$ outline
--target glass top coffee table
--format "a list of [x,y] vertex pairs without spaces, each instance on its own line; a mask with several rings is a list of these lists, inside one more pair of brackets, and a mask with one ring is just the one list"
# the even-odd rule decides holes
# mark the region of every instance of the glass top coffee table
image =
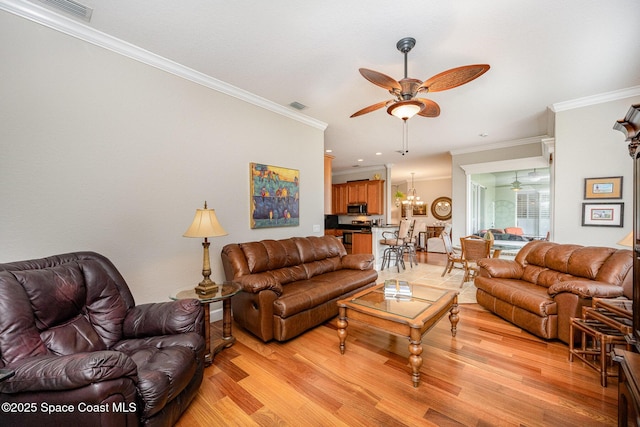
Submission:
[[443,289],[416,284],[409,285],[412,291],[411,296],[385,297],[384,284],[380,284],[356,294],[349,298],[338,301],[339,315],[337,323],[341,354],[344,354],[347,335],[348,320],[356,320],[393,334],[409,338],[409,361],[412,371],[413,386],[418,388],[420,377],[420,368],[422,364],[422,336],[449,312],[452,337],[456,335],[457,324],[459,320],[458,295],[457,291]]

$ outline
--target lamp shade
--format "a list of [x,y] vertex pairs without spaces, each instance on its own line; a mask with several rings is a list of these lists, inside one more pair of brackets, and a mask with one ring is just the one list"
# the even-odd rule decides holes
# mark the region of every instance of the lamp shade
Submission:
[[216,216],[214,209],[209,209],[206,208],[202,209],[197,209],[192,223],[183,235],[185,237],[201,238],[223,236],[228,234],[220,224]]
[[633,247],[633,242],[634,240],[633,235],[633,231],[629,233],[623,238],[623,239],[616,243],[619,245],[629,247]]
[[403,101],[397,102],[390,106],[387,110],[388,113],[397,117],[403,120],[409,119],[420,112],[426,107],[422,102],[411,100]]

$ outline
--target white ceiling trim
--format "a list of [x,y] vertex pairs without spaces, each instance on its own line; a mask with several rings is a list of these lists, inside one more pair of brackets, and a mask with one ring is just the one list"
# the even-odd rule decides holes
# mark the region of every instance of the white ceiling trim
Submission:
[[214,78],[189,68],[136,46],[96,30],[38,5],[22,0],[0,0],[0,9],[32,21],[71,36],[146,64],[201,85],[273,112],[293,119],[323,131],[327,128],[328,124],[300,113]]
[[466,175],[511,171],[528,169],[549,167],[549,160],[542,156],[537,157],[533,157],[498,161],[472,164],[460,165],[460,168],[464,170]]
[[623,99],[640,95],[640,86],[635,86],[633,87],[600,94],[594,95],[573,100],[552,104],[549,108],[554,112],[558,112],[570,110],[612,101]]
[[545,144],[551,137],[545,135],[539,136],[526,138],[517,140],[500,142],[479,146],[473,146],[450,151],[450,155],[454,156],[462,154],[466,154],[479,152],[506,148],[524,145],[536,143],[541,143]]

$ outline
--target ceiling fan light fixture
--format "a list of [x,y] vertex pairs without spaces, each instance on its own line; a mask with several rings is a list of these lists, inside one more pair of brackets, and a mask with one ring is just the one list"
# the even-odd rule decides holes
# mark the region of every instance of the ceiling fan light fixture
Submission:
[[517,192],[521,190],[521,183],[522,182],[518,181],[517,172],[515,174],[515,181],[512,182],[511,186],[511,190],[515,192]]
[[529,172],[528,175],[530,180],[536,182],[541,180],[542,178],[542,174],[538,173],[535,168],[534,168],[533,172]]
[[389,114],[399,118],[402,120],[407,120],[424,110],[425,106],[423,103],[415,100],[406,100],[397,102],[388,107],[387,112]]

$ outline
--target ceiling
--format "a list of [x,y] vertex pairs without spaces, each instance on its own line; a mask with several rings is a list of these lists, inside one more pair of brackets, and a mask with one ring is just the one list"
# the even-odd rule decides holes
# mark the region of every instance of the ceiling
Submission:
[[[93,9],[92,19],[86,25],[286,107],[294,101],[307,106],[301,113],[328,124],[325,133],[325,148],[333,150],[335,172],[392,163],[392,182],[407,181],[413,171],[416,180],[451,176],[449,151],[551,134],[547,109],[551,105],[640,85],[640,3],[636,0],[456,0],[406,0],[399,2],[375,0],[273,1],[170,0],[136,1],[124,0],[76,0]],[[348,117],[355,111],[392,97],[387,91],[365,80],[357,70],[362,67],[379,71],[398,80],[404,76],[403,55],[396,48],[396,42],[407,35],[418,41],[408,56],[408,76],[422,80],[448,69],[468,64],[489,63],[492,68],[480,78],[454,89],[425,95],[439,104],[442,112],[438,118],[413,117],[409,122],[409,152],[405,157],[396,152],[402,145],[402,122],[382,109],[356,118]]]

